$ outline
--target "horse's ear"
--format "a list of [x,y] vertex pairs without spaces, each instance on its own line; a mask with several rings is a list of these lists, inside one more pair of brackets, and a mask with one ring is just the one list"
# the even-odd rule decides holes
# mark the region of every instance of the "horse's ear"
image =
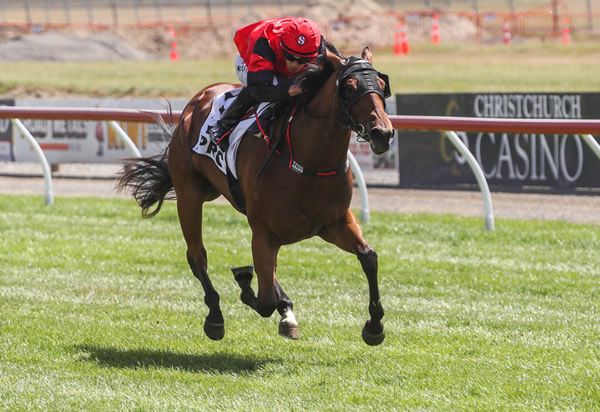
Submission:
[[343,59],[339,56],[327,49],[325,51],[326,60],[331,63],[336,71],[340,70],[343,65]]
[[367,60],[368,61],[372,64],[373,62],[373,55],[369,47],[370,46],[367,46],[363,48],[361,55],[362,58]]

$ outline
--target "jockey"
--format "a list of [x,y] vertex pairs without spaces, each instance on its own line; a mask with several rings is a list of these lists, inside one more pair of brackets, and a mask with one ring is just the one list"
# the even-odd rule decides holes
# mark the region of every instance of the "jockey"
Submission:
[[305,68],[306,64],[314,60],[323,49],[324,40],[316,23],[308,19],[293,17],[263,20],[237,30],[233,39],[239,52],[235,62],[236,74],[244,87],[211,132],[211,139],[215,142],[219,141],[227,132],[233,128],[250,107],[264,101],[275,102],[288,99],[303,92],[300,86],[292,82],[291,77]]

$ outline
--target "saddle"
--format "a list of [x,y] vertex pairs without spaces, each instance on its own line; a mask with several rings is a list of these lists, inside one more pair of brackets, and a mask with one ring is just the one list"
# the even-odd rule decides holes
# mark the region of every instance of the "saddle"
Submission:
[[[268,142],[273,131],[274,121],[274,109],[273,105],[268,105],[263,109],[259,111],[260,104],[251,108],[247,114],[242,118],[240,122],[250,118],[254,118],[254,121],[249,125],[245,131],[245,134],[249,134],[257,138],[266,140]],[[237,125],[233,128],[237,127]]]
[[222,173],[226,175],[235,205],[242,213],[246,213],[244,200],[239,185],[236,164],[237,151],[242,137],[247,133],[257,138],[265,139],[269,143],[272,129],[274,125],[274,108],[272,103],[261,103],[251,109],[219,144],[211,140],[211,130],[237,95],[240,89],[234,89],[216,97],[213,101],[211,111],[202,127],[196,145],[191,149],[197,154],[211,158]]

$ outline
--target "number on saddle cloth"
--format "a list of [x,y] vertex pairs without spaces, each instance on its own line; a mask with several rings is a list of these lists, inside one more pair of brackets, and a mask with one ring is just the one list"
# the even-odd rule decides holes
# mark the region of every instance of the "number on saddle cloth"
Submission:
[[[228,137],[228,149],[222,148],[211,140],[211,131],[216,125],[222,115],[237,96],[241,89],[233,89],[215,98],[210,113],[201,129],[197,143],[192,150],[198,154],[210,157],[224,174],[227,174],[227,167],[229,167],[234,176],[237,178],[237,172],[235,168],[235,158],[240,139],[251,125],[256,124],[256,116],[253,112],[250,117],[241,120],[237,126],[233,129]],[[255,127],[269,133],[271,128],[267,124],[271,115],[265,112],[267,104],[263,103],[258,106],[258,116],[261,120],[260,127],[255,125]]]

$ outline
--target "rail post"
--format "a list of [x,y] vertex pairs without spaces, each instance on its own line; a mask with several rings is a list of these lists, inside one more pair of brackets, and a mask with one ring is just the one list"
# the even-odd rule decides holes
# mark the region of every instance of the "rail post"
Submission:
[[37,156],[41,164],[43,172],[45,183],[45,204],[49,206],[53,204],[53,194],[51,174],[51,170],[48,163],[46,158],[39,144],[19,119],[11,119],[12,123],[17,127],[22,135],[30,144]]
[[368,202],[368,196],[366,184],[365,180],[359,165],[352,153],[348,150],[348,159],[353,173],[356,178],[360,194],[361,200],[361,208],[360,221],[365,224],[370,221],[370,214]]
[[581,134],[580,136],[592,150],[596,155],[600,160],[600,145],[596,140],[591,134]]
[[473,155],[454,131],[445,131],[446,135],[467,161],[475,176],[481,191],[483,197],[484,207],[484,231],[494,231],[494,221],[491,197],[488,185],[482,170]]
[[114,130],[119,137],[133,154],[136,157],[142,157],[140,152],[129,136],[127,134],[120,126],[116,121],[112,120],[108,122],[109,126]]

